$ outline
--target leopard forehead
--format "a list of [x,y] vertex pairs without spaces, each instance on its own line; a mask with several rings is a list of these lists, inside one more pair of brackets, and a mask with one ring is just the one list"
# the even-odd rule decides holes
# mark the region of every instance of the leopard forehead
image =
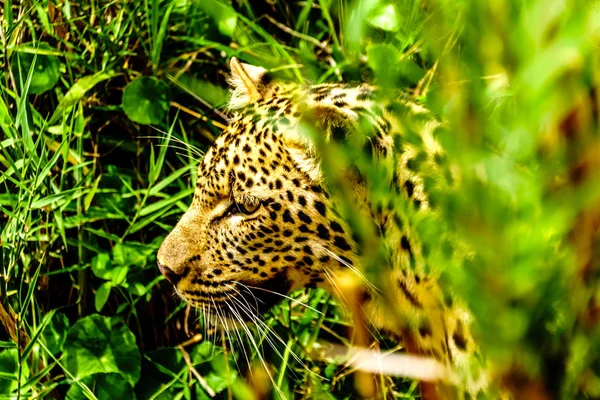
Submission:
[[[239,320],[254,319],[292,290],[301,287],[312,287],[326,284],[328,270],[347,267],[352,264],[354,256],[353,246],[346,227],[333,210],[327,191],[322,184],[317,162],[311,154],[310,141],[300,133],[303,117],[309,115],[314,127],[322,127],[319,113],[314,113],[315,105],[342,108],[348,105],[347,100],[367,95],[368,88],[347,88],[342,85],[329,84],[305,87],[268,81],[260,75],[243,94],[233,92],[234,115],[227,128],[209,149],[198,167],[198,175],[192,204],[159,249],[158,259],[180,296],[194,305],[214,310],[216,314]],[[246,98],[247,104],[241,106],[236,96]],[[252,92],[256,87],[261,93]]]

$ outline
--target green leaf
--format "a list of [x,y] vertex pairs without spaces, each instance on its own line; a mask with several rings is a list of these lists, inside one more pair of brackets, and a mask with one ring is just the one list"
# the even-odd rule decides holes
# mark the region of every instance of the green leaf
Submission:
[[44,330],[42,334],[45,344],[51,354],[56,355],[62,351],[64,343],[66,339],[69,323],[68,319],[63,313],[56,313],[52,318],[49,324]]
[[193,194],[193,188],[188,190],[182,191],[176,195],[157,201],[146,206],[140,211],[139,215],[144,216],[155,212],[160,209],[167,208],[184,198]]
[[107,253],[100,253],[92,259],[92,273],[99,278],[107,280],[111,279],[110,272],[113,269],[110,257]]
[[204,376],[208,385],[217,393],[221,392],[232,384],[237,376],[237,369],[233,367],[227,358],[223,357],[216,357],[211,361],[212,371]]
[[81,78],[76,81],[61,100],[52,115],[48,124],[51,125],[58,121],[63,114],[72,106],[82,99],[85,94],[97,84],[116,75],[113,71],[101,71],[92,75]]
[[425,72],[418,66],[413,62],[407,59],[404,59],[399,62],[398,67],[398,74],[400,79],[405,80],[409,84],[415,84],[425,76]]
[[238,15],[230,5],[223,4],[215,0],[204,0],[198,3],[203,10],[207,14],[216,22],[220,33],[226,36],[231,37],[233,34],[237,25],[237,17]]
[[15,75],[15,79],[23,85],[27,82],[27,78],[31,70],[31,81],[29,82],[28,93],[33,94],[41,94],[51,89],[57,83],[60,76],[60,63],[57,57],[50,53],[51,48],[45,41],[35,44],[36,48],[32,48],[32,44],[22,46],[15,54],[16,60],[13,61],[13,71]]
[[397,49],[392,44],[372,44],[367,47],[367,53],[368,63],[375,73],[379,82],[386,82],[386,85],[399,86],[415,84],[424,76],[423,70],[411,61],[403,57]]
[[158,68],[161,52],[165,39],[169,25],[169,18],[173,9],[177,2],[171,2],[164,12],[160,26],[160,27],[157,33],[153,38],[152,58],[153,70],[154,72]]
[[142,124],[158,124],[162,122],[169,108],[168,95],[168,86],[164,83],[153,77],[141,77],[129,83],[124,89],[122,100],[122,107],[126,115],[133,121]]
[[382,80],[393,79],[395,72],[396,65],[400,58],[400,54],[394,46],[390,44],[374,44],[367,47],[367,56],[369,65],[377,75],[378,79]]
[[95,295],[95,307],[97,312],[100,312],[106,303],[110,295],[112,287],[111,282],[104,282],[98,289]]
[[[181,390],[178,381],[177,376],[186,374],[186,364],[179,349],[167,348],[162,348],[147,353],[143,360],[144,379],[141,379],[136,388],[137,394],[142,398],[172,399]],[[161,395],[156,396],[157,392]]]
[[190,356],[194,363],[202,363],[211,360],[216,357],[220,357],[223,352],[222,348],[215,346],[212,342],[208,341],[203,341],[192,349],[190,353]]
[[112,253],[112,257],[115,264],[123,266],[130,266],[134,265],[139,266],[143,266],[147,264],[148,259],[153,257],[154,253],[157,249],[153,247],[136,242],[128,241],[130,242],[117,243],[113,248]]
[[133,386],[139,380],[141,359],[134,335],[123,323],[113,323],[109,318],[98,315],[91,315],[76,322],[70,329],[64,346],[65,358],[65,366],[75,378],[81,378],[98,373],[118,373]]
[[[15,348],[0,351],[0,395],[10,395],[18,386],[19,354],[19,350]],[[26,382],[29,375],[29,369],[26,362],[21,364],[21,385]]]
[[[0,97],[0,127],[5,137],[9,138],[14,135],[13,126],[12,116],[10,112],[8,107],[3,98]],[[7,142],[3,140],[0,148],[4,148]],[[13,138],[6,140],[15,140]]]
[[98,189],[98,186],[102,175],[99,175],[95,180],[89,191],[86,195],[84,199],[84,210],[86,211],[88,210],[95,195]]
[[129,271],[129,267],[125,266],[118,266],[114,268],[113,268],[110,273],[111,281],[114,286],[118,286],[124,283],[127,277],[127,275]]
[[107,374],[96,374],[83,378],[81,382],[72,384],[66,395],[66,399],[71,400],[87,400],[88,397],[80,384],[82,384],[88,387],[96,397],[99,400],[128,399],[135,399],[136,397],[131,384],[120,375],[115,373],[109,373]]
[[194,166],[190,164],[189,166],[185,166],[178,170],[173,173],[157,183],[151,188],[149,192],[149,196],[155,196],[163,189],[174,181],[178,179],[185,173],[190,171]]
[[401,26],[401,20],[399,12],[396,5],[392,3],[381,4],[373,8],[367,17],[367,22],[371,25],[384,31],[395,32],[399,30]]
[[148,289],[144,285],[139,282],[135,282],[127,286],[127,288],[128,292],[137,296],[142,296],[148,292]]

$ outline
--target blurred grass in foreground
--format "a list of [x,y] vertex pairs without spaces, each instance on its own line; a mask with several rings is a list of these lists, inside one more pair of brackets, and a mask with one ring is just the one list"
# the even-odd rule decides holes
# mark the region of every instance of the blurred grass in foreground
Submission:
[[[158,276],[154,255],[161,241],[190,202],[197,160],[225,124],[227,58],[231,57],[276,70],[280,77],[301,82],[369,81],[386,88],[403,88],[446,121],[448,133],[441,138],[449,160],[461,171],[456,192],[431,192],[441,218],[417,224],[420,236],[431,248],[427,257],[447,287],[472,306],[477,336],[499,379],[526,398],[592,398],[600,396],[597,276],[600,263],[600,141],[598,127],[598,5],[588,1],[408,1],[219,2],[214,0],[37,2],[4,0],[0,17],[0,264],[1,282],[0,394],[4,396],[91,398],[206,398],[214,394],[224,397],[260,398],[270,385],[285,397],[350,398],[354,390],[352,373],[337,360],[320,358],[322,340],[346,344],[347,320],[327,293],[316,291],[295,296],[323,314],[284,301],[265,322],[282,339],[272,347],[259,336],[260,353],[246,343],[246,352],[232,352],[221,344],[198,340],[201,332],[195,312],[174,298],[172,288]],[[472,244],[477,256],[461,267],[451,263],[438,239],[446,231],[455,232]],[[380,397],[417,398],[412,382],[382,376],[377,383]],[[272,382],[263,375],[260,359],[265,359]]]

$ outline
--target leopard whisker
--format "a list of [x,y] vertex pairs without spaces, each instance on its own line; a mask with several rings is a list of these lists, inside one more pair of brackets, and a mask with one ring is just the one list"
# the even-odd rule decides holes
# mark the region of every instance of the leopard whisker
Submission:
[[340,263],[345,267],[356,274],[367,286],[370,289],[376,292],[380,292],[380,290],[366,278],[366,276],[352,264],[343,259],[338,255],[329,249],[323,246],[323,250]]
[[237,283],[239,284],[246,287],[247,288],[265,291],[265,292],[277,295],[281,297],[289,300],[297,304],[299,304],[321,315],[323,315],[323,313],[307,304],[300,301],[284,294],[266,289],[254,286],[245,285],[240,282]]
[[[193,161],[197,161],[199,157],[199,156],[190,155],[179,151],[176,152],[177,155],[188,159],[189,160]],[[185,149],[178,147],[172,146],[168,146],[172,148],[172,149],[179,150],[185,150]]]
[[[173,141],[183,146],[181,149],[185,150],[189,150],[193,153],[199,157],[202,157],[204,154],[200,149],[182,140],[175,136],[171,135],[169,138],[169,141]],[[153,129],[163,134],[163,136],[153,135],[144,135],[136,136],[136,138],[145,139],[165,139],[165,137],[168,133],[155,127]],[[167,147],[175,147],[168,143]]]
[[[258,318],[253,322],[257,323],[257,328],[263,327],[263,333],[265,333],[265,339],[276,353],[279,357],[283,358],[283,355],[276,349],[275,345],[269,337],[269,333],[273,335],[289,352],[296,361],[304,368],[314,374],[322,378],[324,378],[310,370],[308,367],[295,353],[284,340],[261,320]],[[240,301],[240,300],[230,296],[230,299],[239,302],[243,306]]]
[[[239,315],[239,311],[230,302],[225,302],[226,306],[230,309],[231,313],[240,321],[243,328],[252,345],[253,345],[256,351],[259,356],[259,360],[271,382],[273,387],[274,387],[279,395],[283,398],[285,398],[284,394],[281,390],[277,385],[267,365],[263,354],[261,354],[259,347],[249,329],[243,321],[243,318]],[[234,299],[234,297],[228,295],[228,298]]]
[[[273,333],[273,334],[285,347],[285,344],[281,338],[276,334],[262,321],[258,318],[252,321],[256,324],[257,329],[261,330],[261,333],[264,334],[264,337],[267,342],[276,353],[279,357],[283,358],[283,356],[277,349],[274,342],[269,337],[269,333]],[[248,317],[256,316],[253,314],[251,314],[251,310],[244,305],[239,299],[233,296],[227,296],[232,300],[238,303],[240,307],[239,310],[244,312]]]
[[[245,350],[244,343],[237,329],[230,329],[228,325],[226,327],[226,334],[229,341],[229,342],[233,344],[234,342],[232,339],[231,334],[232,330],[234,332],[233,334],[239,339],[239,343],[241,347],[242,351],[243,354],[249,366],[249,364],[248,357]],[[230,312],[233,317],[239,321],[239,317],[234,309],[232,309],[228,304],[226,305],[230,308]],[[237,371],[241,371],[240,367],[236,358],[234,358],[234,361],[236,365]]]
[[336,295],[341,299],[345,299],[344,293],[343,292],[339,287],[337,281],[334,276],[330,269],[326,267],[323,267],[322,272],[323,270],[324,274],[328,281],[330,283],[335,295]]
[[[229,308],[232,315],[238,322],[242,327],[247,327],[243,320],[236,307],[233,307],[230,302],[225,302],[226,306]],[[247,351],[239,331],[238,329],[234,329],[236,335],[239,340],[240,345],[242,349],[243,354],[248,366],[250,367],[250,359],[247,353]],[[227,295],[228,299],[231,300],[231,296]],[[238,369],[239,371],[239,364]],[[237,366],[237,360],[236,363]]]

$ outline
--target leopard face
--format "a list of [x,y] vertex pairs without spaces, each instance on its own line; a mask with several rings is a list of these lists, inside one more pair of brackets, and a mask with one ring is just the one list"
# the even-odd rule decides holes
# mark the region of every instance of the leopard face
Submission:
[[322,105],[324,99],[335,96],[335,86],[324,85],[307,89],[270,80],[264,69],[243,64],[234,59],[231,64],[234,90],[231,105],[236,112],[228,127],[207,152],[199,165],[193,202],[174,229],[165,239],[159,250],[158,261],[160,271],[175,287],[178,294],[186,301],[213,314],[216,320],[253,321],[291,291],[304,287],[329,287],[328,276],[339,269],[352,264],[354,259],[354,245],[343,222],[336,214],[319,172],[317,162],[310,149],[310,144],[300,131],[308,119],[303,116],[318,113],[316,105]]

